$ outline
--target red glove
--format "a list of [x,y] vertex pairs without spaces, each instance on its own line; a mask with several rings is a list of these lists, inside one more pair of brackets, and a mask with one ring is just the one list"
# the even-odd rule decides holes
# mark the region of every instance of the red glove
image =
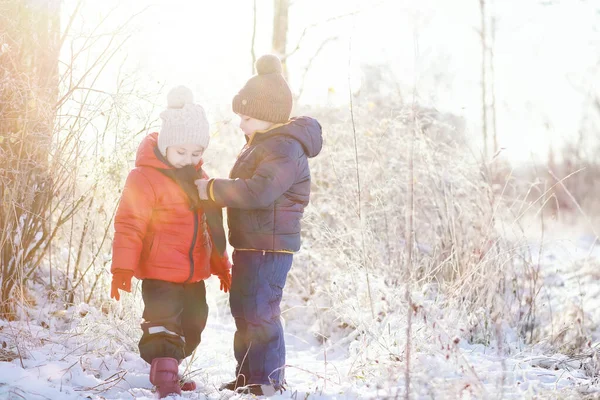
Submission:
[[230,290],[231,284],[231,273],[230,271],[232,267],[226,252],[220,257],[217,252],[213,251],[211,255],[210,264],[210,269],[212,274],[217,276],[221,280],[220,289],[226,293]]
[[117,269],[113,271],[111,287],[111,297],[118,301],[120,300],[120,296],[119,289],[123,290],[127,292],[131,292],[131,282],[133,275],[133,271],[131,270]]
[[220,280],[220,290],[224,291],[226,293],[230,290],[231,286],[231,274],[229,270],[228,270],[223,273],[219,274],[218,277]]

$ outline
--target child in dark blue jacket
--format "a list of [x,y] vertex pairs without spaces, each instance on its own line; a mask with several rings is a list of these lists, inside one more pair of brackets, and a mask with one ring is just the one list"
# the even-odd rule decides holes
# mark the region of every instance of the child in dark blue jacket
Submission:
[[247,142],[237,159],[228,179],[196,180],[201,199],[207,199],[227,209],[230,245],[234,248],[230,305],[237,329],[234,338],[234,351],[237,362],[236,379],[223,385],[222,389],[236,390],[257,395],[269,395],[283,389],[285,357],[284,335],[280,317],[280,302],[287,275],[292,265],[293,254],[300,249],[301,227],[300,220],[309,201],[311,180],[308,159],[317,155],[322,147],[322,133],[320,123],[309,117],[290,118],[292,106],[292,94],[283,76],[280,60],[274,55],[265,55],[256,61],[257,74],[251,78],[233,99],[233,111],[241,117],[240,127],[245,134]]

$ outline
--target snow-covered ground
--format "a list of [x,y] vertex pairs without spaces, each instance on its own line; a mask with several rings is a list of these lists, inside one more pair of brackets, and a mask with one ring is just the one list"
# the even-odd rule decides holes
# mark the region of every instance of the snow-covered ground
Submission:
[[[549,327],[534,345],[526,345],[510,327],[500,326],[501,346],[492,340],[488,343],[470,343],[455,335],[456,324],[452,319],[453,312],[430,313],[427,323],[415,322],[411,374],[412,399],[503,398],[552,399],[600,398],[600,387],[597,376],[600,366],[595,349],[600,337],[597,327],[600,320],[600,245],[588,234],[571,241],[572,233],[564,232],[544,240],[543,247],[531,250],[541,255],[540,279],[543,283],[537,297],[539,317]],[[111,302],[98,309],[84,304],[64,310],[54,303],[31,294],[37,304],[27,309],[21,309],[21,322],[0,321],[0,399],[155,399],[148,378],[149,366],[137,356],[138,324],[141,313],[140,294],[135,292],[118,303]],[[286,336],[288,352],[287,368],[288,391],[273,398],[317,399],[402,398],[404,387],[403,348],[400,343],[381,343],[376,346],[366,346],[368,341],[377,342],[378,338],[361,335],[320,342],[304,324],[287,321]],[[208,289],[210,312],[209,321],[194,358],[181,364],[180,371],[192,377],[199,385],[196,391],[182,394],[182,398],[193,399],[243,398],[245,396],[219,392],[216,387],[231,378],[234,365],[232,347],[234,324],[228,312],[226,296],[218,291],[216,279],[210,279]],[[387,338],[405,336],[401,323],[396,323],[396,333],[390,332]],[[430,326],[437,326],[428,333],[423,333]]]

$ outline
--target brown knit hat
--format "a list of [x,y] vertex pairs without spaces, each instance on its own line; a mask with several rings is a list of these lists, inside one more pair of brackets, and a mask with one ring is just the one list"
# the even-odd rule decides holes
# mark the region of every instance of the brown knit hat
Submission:
[[233,99],[232,104],[233,112],[261,120],[276,123],[286,123],[289,119],[293,103],[291,91],[282,74],[282,66],[278,57],[274,55],[268,54],[260,57],[255,63],[257,74],[248,80],[246,84]]

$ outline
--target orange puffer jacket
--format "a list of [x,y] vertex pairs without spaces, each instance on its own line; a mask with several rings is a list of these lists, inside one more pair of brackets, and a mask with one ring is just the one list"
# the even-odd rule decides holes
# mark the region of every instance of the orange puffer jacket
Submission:
[[[218,275],[228,269],[229,263],[226,254],[218,255],[207,228],[206,218],[202,209],[191,209],[186,193],[175,181],[158,169],[173,169],[157,157],[155,150],[158,134],[154,132],[144,138],[138,149],[134,168],[128,175],[114,222],[115,234],[113,244],[113,256],[111,270],[132,270],[137,279],[154,279],[178,283],[196,282],[206,279],[212,274]],[[198,171],[201,167],[201,163],[195,167]]]

